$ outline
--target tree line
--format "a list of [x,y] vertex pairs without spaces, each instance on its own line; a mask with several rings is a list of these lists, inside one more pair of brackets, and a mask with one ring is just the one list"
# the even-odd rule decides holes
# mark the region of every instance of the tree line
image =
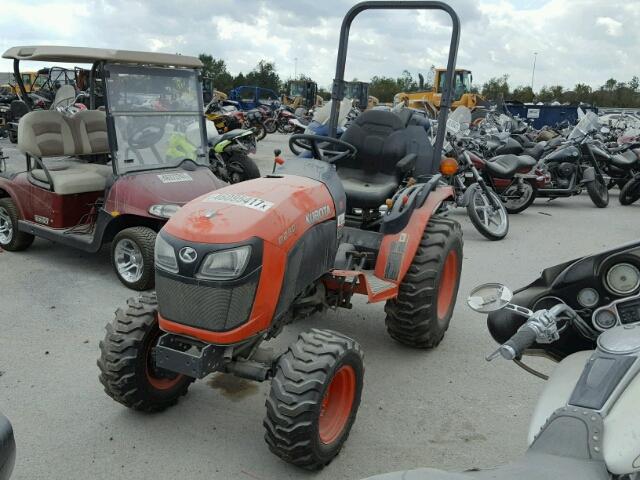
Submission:
[[[490,101],[513,100],[523,102],[541,102],[546,103],[555,102],[576,104],[584,103],[598,106],[640,108],[640,79],[636,76],[626,83],[610,78],[601,86],[595,89],[583,83],[578,83],[570,90],[560,85],[544,86],[535,93],[530,86],[518,86],[511,89],[508,74],[488,79],[480,89],[473,87],[471,93],[479,93]],[[203,75],[211,79],[216,89],[225,92],[242,85],[255,85],[278,92],[287,91],[291,79],[283,80],[278,74],[275,63],[262,60],[249,72],[245,74],[241,72],[234,76],[230,74],[224,60],[215,58],[208,54],[200,54],[199,58],[204,64]],[[392,102],[395,94],[399,92],[409,92],[432,88],[434,66],[432,66],[430,74],[417,80],[406,69],[399,77],[375,76],[370,79],[369,93],[383,102]],[[330,98],[330,92],[319,87],[319,94],[326,99]],[[299,75],[297,80],[312,80],[304,75]]]

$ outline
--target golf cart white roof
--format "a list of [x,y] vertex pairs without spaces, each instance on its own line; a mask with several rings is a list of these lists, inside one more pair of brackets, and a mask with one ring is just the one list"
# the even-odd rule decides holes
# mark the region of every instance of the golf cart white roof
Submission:
[[18,46],[8,49],[2,56],[3,58],[22,60],[73,63],[93,63],[97,61],[107,61],[111,62],[169,66],[193,68],[201,68],[203,65],[199,58],[174,54],[95,48],[59,46]]

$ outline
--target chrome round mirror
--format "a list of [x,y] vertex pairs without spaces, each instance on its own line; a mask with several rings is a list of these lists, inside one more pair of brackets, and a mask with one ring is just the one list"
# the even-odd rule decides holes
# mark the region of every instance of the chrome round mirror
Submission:
[[508,287],[498,283],[486,283],[474,288],[467,299],[467,302],[470,308],[479,313],[488,313],[502,309],[511,301],[513,294]]

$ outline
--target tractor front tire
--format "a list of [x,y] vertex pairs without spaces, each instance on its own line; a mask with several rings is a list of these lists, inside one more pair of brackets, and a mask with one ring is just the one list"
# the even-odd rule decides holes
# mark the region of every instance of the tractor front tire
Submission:
[[278,361],[269,396],[266,401],[267,413],[264,421],[265,439],[271,451],[285,461],[308,470],[319,470],[331,462],[339,453],[350,432],[360,403],[364,374],[363,355],[359,344],[351,338],[333,331],[314,329],[299,335],[298,339]]
[[99,344],[101,355],[97,363],[100,370],[99,379],[108,395],[126,407],[141,411],[150,412],[161,411],[177,403],[178,399],[186,394],[193,378],[171,372],[155,367],[152,352],[162,332],[159,328],[157,318],[157,300],[155,294],[143,294],[139,299],[130,298],[126,309],[117,309],[114,321],[106,325],[106,336]]
[[441,342],[449,325],[455,305],[459,285],[463,255],[463,241],[461,227],[456,221],[439,217],[432,217],[428,223],[415,256],[399,288],[398,297],[387,301],[385,306],[387,330],[391,337],[402,344],[416,348],[434,348]]

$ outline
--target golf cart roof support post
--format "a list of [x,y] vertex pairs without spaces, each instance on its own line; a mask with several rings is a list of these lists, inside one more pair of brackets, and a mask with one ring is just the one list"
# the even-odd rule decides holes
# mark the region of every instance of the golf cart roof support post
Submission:
[[[438,125],[445,126],[452,100],[455,67],[460,35],[460,22],[457,13],[447,4],[439,1],[405,0],[378,0],[376,1],[364,1],[353,6],[347,13],[343,20],[341,28],[335,76],[333,81],[332,104],[329,127],[329,135],[336,139],[337,133],[339,110],[339,102],[344,98],[344,77],[350,27],[356,16],[363,11],[372,9],[383,10],[443,10],[452,18],[452,32],[447,67],[447,83],[441,99],[441,107],[438,117]],[[445,135],[445,128],[438,128],[435,146],[435,157],[439,162]]]
[[31,99],[27,93],[24,84],[20,71],[19,65],[20,61],[19,59],[14,59],[13,64],[14,78],[20,90],[22,99],[25,103],[30,112],[32,110],[32,106]]
[[89,77],[90,91],[90,103],[89,110],[95,110],[96,108],[95,95],[95,91],[96,71],[100,62],[94,62],[90,71]]

